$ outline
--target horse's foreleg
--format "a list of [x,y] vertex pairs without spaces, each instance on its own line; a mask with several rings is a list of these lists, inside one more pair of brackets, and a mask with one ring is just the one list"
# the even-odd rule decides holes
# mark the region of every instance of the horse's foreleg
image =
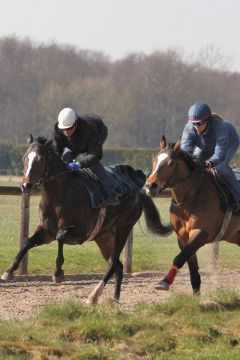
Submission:
[[63,242],[60,240],[58,240],[58,252],[56,260],[56,269],[52,277],[54,282],[56,283],[60,283],[63,281],[64,277],[64,270],[62,270],[62,266],[64,262],[63,249]]
[[4,273],[2,274],[1,279],[5,281],[13,279],[13,274],[18,268],[21,261],[27,252],[32,248],[49,242],[54,238],[52,234],[45,230],[40,226],[39,226],[35,232],[31,237],[26,240],[25,244],[18,253],[16,257],[10,267],[6,269]]
[[208,236],[208,234],[203,230],[193,230],[190,239],[190,243],[184,247],[180,253],[176,256],[173,262],[173,266],[163,280],[162,280],[154,287],[158,290],[169,290],[170,285],[172,284],[178,271],[190,258],[192,256],[196,253],[199,248],[206,244],[206,240]]

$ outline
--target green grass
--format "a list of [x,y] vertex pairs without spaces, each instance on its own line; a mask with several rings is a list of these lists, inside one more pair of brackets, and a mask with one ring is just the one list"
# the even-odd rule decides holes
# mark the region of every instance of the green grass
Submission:
[[[166,238],[154,236],[147,232],[144,218],[143,216],[134,228],[133,257],[133,272],[146,271],[166,271],[179,251],[175,233]],[[0,196],[0,237],[1,251],[0,272],[2,272],[16,255],[19,245],[20,204],[21,198],[18,196]],[[64,266],[65,272],[69,274],[97,272],[103,272],[107,266],[101,256],[95,241],[78,246],[65,245],[64,250],[65,261]],[[55,267],[55,260],[57,252],[57,245],[55,241],[53,243],[29,250],[29,274],[51,274]],[[222,242],[220,245],[220,265],[239,268],[239,248],[233,245]],[[39,197],[35,196],[31,198],[30,215],[30,228],[29,233],[32,234],[38,223],[39,218],[38,209]],[[212,248],[210,244],[199,250],[198,255],[200,268],[208,265],[211,261]],[[156,203],[160,211],[163,222],[168,224],[169,220],[169,199],[158,199]]]
[[120,360],[131,359],[169,359],[173,360],[192,359],[204,360],[208,359],[235,360],[239,359],[240,343],[240,294],[228,292],[217,293],[209,304],[202,303],[200,298],[182,295],[160,305],[150,306],[139,304],[133,313],[127,314],[120,311],[117,306],[97,306],[93,308],[88,308],[76,302],[66,302],[61,305],[47,305],[38,316],[22,321],[0,321],[0,359],[54,359],[58,358],[65,359],[91,360],[104,359]]

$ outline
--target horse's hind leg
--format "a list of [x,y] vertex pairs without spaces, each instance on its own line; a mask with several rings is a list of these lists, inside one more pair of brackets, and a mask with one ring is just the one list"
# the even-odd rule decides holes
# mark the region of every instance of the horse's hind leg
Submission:
[[[199,272],[198,260],[197,259],[196,253],[195,252],[187,261],[188,265],[190,274],[190,279],[194,295],[195,294],[199,294],[200,292],[201,278]],[[180,249],[183,250],[184,246],[183,247],[181,239],[178,238],[178,244]]]
[[[129,225],[124,231],[119,231],[115,238],[116,239],[112,239],[113,243],[114,243],[112,253],[109,259],[108,263],[108,267],[101,281],[95,288],[89,296],[87,302],[88,304],[92,304],[97,303],[98,299],[101,295],[106,284],[115,272],[115,287],[114,298],[117,302],[120,297],[121,287],[123,275],[123,266],[119,259],[121,252],[132,229]],[[103,255],[104,255],[105,259],[109,250],[104,249],[104,240],[100,242],[97,242]]]
[[[98,299],[101,295],[108,280],[112,277],[116,270],[118,263],[119,259],[114,259],[111,255],[111,258],[108,263],[108,267],[104,275],[102,280],[100,282],[94,289],[91,293],[88,298],[87,303],[91,305],[97,303]],[[115,285],[115,289],[118,288],[118,291],[120,294],[121,284],[120,282],[122,277],[120,275],[117,280],[119,281],[117,285]],[[119,298],[115,300],[117,300],[120,298],[118,297]],[[116,294],[116,289],[115,292]]]
[[5,271],[1,277],[1,279],[5,281],[14,279],[13,278],[13,274],[18,268],[21,261],[25,255],[31,248],[39,246],[49,242],[54,239],[54,235],[49,232],[45,230],[40,226],[39,225],[35,232],[31,237],[26,240],[25,244],[18,253],[16,257],[10,267],[5,270]]
[[58,254],[56,260],[56,269],[52,277],[53,281],[56,283],[60,283],[63,281],[64,277],[64,271],[62,268],[62,266],[64,262],[63,249],[63,245],[64,245],[62,241],[60,240],[58,240]]
[[190,273],[190,278],[193,291],[194,294],[200,294],[201,278],[198,270],[199,270],[198,262],[196,254],[193,254],[190,259],[188,261],[187,260]]
[[119,301],[121,291],[121,287],[123,276],[123,265],[119,259],[115,272],[115,285],[114,300]]

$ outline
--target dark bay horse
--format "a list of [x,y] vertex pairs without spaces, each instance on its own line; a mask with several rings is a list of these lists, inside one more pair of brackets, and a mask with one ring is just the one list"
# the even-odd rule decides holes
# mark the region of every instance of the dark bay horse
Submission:
[[[20,262],[29,249],[34,247],[49,243],[56,239],[58,243],[58,252],[56,260],[56,269],[53,276],[54,282],[62,282],[64,275],[62,267],[64,261],[63,252],[63,244],[81,244],[87,240],[95,240],[100,249],[102,255],[108,263],[107,269],[101,281],[89,296],[88,303],[95,303],[102,292],[104,287],[110,278],[115,274],[115,288],[114,299],[119,300],[123,275],[123,266],[119,258],[121,252],[134,225],[144,211],[148,229],[152,232],[159,235],[168,235],[172,230],[171,226],[164,226],[161,222],[158,212],[152,200],[144,192],[140,191],[135,195],[128,198],[115,207],[111,206],[104,208],[92,208],[86,188],[82,184],[82,175],[69,173],[66,166],[55,152],[52,142],[40,137],[35,140],[31,137],[28,148],[23,158],[24,172],[22,190],[25,195],[30,195],[36,186],[42,183],[42,194],[39,207],[40,211],[40,223],[32,236],[27,239],[25,245],[19,252],[11,265],[2,276],[2,281],[11,279]],[[96,223],[101,223],[101,225],[96,228]]]
[[170,209],[170,219],[177,236],[179,246],[181,250],[179,254],[174,258],[172,267],[166,277],[156,285],[156,289],[163,290],[168,290],[174,279],[179,269],[187,262],[189,269],[192,288],[194,293],[199,293],[201,281],[196,253],[199,248],[208,243],[218,240],[224,240],[228,242],[240,245],[240,212],[231,214],[224,229],[222,226],[225,218],[225,213],[229,214],[226,202],[214,184],[212,176],[198,167],[191,156],[180,150],[180,141],[174,145],[167,145],[164,135],[160,142],[160,151],[153,161],[153,168],[151,173],[146,182],[146,193],[152,196],[156,196],[163,190],[167,188],[171,189],[172,199],[172,203]]

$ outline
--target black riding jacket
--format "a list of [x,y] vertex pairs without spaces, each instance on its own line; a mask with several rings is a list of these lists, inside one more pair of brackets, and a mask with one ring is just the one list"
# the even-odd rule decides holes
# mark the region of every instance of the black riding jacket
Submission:
[[70,149],[76,158],[79,154],[85,154],[82,158],[80,162],[81,167],[84,168],[94,165],[99,162],[102,157],[102,145],[106,139],[108,134],[108,130],[106,126],[100,117],[96,115],[88,115],[84,115],[78,116],[76,121],[77,129],[71,137],[68,137],[63,134],[63,130],[58,128],[58,122],[55,123],[53,129],[53,136],[58,154],[61,157],[65,147],[66,148]]

